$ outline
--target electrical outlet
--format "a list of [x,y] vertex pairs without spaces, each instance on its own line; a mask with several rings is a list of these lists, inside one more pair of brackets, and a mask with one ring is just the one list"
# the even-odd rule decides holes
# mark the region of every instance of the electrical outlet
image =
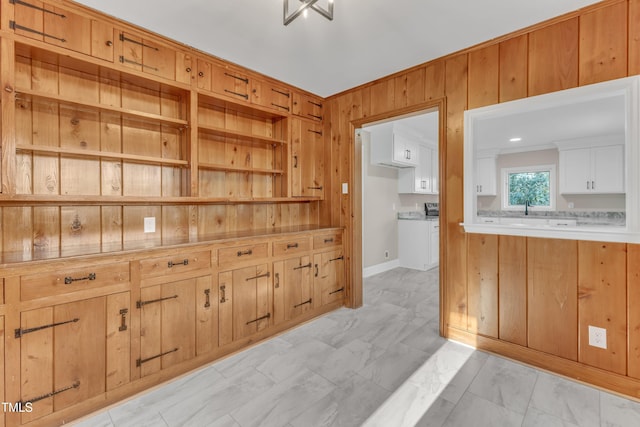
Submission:
[[389,258],[389,252],[390,251],[386,250],[384,252],[384,258],[387,259]]
[[589,345],[592,346],[604,349],[608,348],[607,347],[606,329],[593,326],[589,325],[588,327],[589,335]]
[[156,231],[155,217],[145,217],[144,220],[144,233],[152,233]]

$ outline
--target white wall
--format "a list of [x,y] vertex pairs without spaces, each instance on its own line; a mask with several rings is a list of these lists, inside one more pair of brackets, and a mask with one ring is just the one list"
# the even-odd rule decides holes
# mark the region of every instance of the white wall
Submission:
[[[439,197],[428,195],[398,195],[398,171],[394,168],[374,165],[370,165],[370,148],[371,142],[370,133],[365,130],[359,130],[362,140],[363,151],[362,156],[362,183],[363,205],[362,213],[363,229],[363,267],[365,268],[396,260],[398,256],[398,247],[397,214],[401,211],[407,211],[424,210],[424,202],[437,202]],[[385,259],[384,252],[389,250],[389,257]]]

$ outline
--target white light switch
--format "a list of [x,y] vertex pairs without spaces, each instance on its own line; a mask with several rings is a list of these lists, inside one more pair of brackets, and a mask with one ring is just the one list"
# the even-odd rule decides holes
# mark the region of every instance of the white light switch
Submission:
[[342,183],[342,194],[348,194],[348,183]]
[[147,233],[152,233],[156,231],[155,217],[145,217],[144,220],[144,232]]

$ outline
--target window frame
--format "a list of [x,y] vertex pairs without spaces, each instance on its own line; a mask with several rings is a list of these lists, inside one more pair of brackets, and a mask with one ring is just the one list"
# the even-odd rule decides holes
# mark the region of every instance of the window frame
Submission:
[[532,209],[536,211],[556,211],[557,177],[555,164],[548,164],[546,165],[539,165],[516,167],[511,167],[501,168],[502,199],[501,206],[501,210],[506,211],[525,211],[525,205],[509,205],[509,175],[515,173],[549,172],[549,206],[529,206],[529,209]]

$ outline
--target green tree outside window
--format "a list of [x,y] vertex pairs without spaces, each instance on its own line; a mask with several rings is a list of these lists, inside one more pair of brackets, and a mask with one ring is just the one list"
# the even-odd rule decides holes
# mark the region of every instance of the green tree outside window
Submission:
[[510,206],[524,206],[528,200],[530,206],[548,207],[551,205],[550,200],[550,171],[537,171],[535,172],[525,172],[509,173],[508,178],[508,201]]

